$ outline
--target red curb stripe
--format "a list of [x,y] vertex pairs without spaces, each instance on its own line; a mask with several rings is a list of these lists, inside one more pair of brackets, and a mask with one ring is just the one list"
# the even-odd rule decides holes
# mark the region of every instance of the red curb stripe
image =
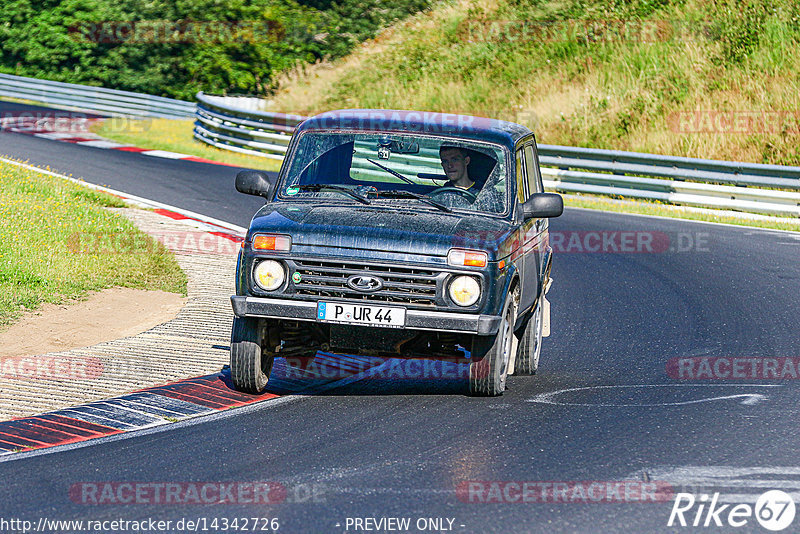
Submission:
[[19,448],[26,448],[33,447],[36,445],[21,445],[17,443],[0,438],[0,450],[11,450]]
[[43,414],[35,417],[38,419],[49,421],[79,430],[87,431],[99,436],[105,435],[111,433],[117,432],[117,429],[110,427],[56,414]]
[[58,444],[66,440],[70,440],[82,436],[68,431],[45,428],[36,424],[36,417],[31,418],[11,421],[5,424],[0,427],[0,434],[40,442],[46,445]]
[[48,420],[41,417],[35,417],[31,419],[31,426],[53,432],[63,433],[74,437],[78,436],[85,437],[94,437],[107,434],[104,432],[101,433],[83,429],[68,425]]
[[[30,127],[16,126],[0,127],[0,130],[29,135],[60,133],[60,131],[54,130],[37,130]],[[191,156],[187,155],[186,157],[176,158],[166,158],[173,159],[225,166],[238,168],[242,165],[225,163],[196,156]],[[160,149],[143,148],[132,146],[121,146],[119,147],[93,147],[96,148],[109,149],[137,153],[153,151]],[[94,138],[72,137],[72,138],[50,139],[54,141],[73,143],[77,143],[91,141],[107,141],[106,139],[100,138]],[[100,121],[105,119],[88,119],[91,121]]]
[[110,149],[128,152],[144,152],[149,150],[151,149],[147,149],[131,146],[124,146],[120,147],[113,147]]
[[[220,227],[218,225],[187,216],[176,212],[161,208],[158,208],[152,211],[157,214],[176,220],[191,220],[201,222],[207,225]],[[225,238],[237,243],[241,242],[245,239],[228,231],[205,231],[205,232],[216,236]]]
[[268,398],[274,398],[267,395],[254,396],[241,393],[231,390],[221,381],[216,381],[216,384],[210,383],[206,385],[198,382],[192,383],[177,384],[178,387],[172,387],[164,389],[158,393],[174,398],[185,397],[194,399],[193,403],[214,408],[225,408],[244,405]]
[[224,400],[216,401],[205,396],[200,391],[198,395],[193,395],[191,390],[187,391],[177,391],[166,390],[159,392],[159,394],[172,398],[185,401],[216,410],[224,409],[232,406],[231,402],[225,402]]
[[39,439],[45,439],[44,443],[58,443],[66,439],[72,439],[76,437],[82,437],[75,434],[58,429],[47,428],[34,424],[32,421],[26,420],[22,422],[22,425],[15,426],[11,425],[3,429],[6,432],[14,432],[18,437],[19,435]]
[[175,220],[185,220],[190,219],[190,217],[168,210],[160,208],[154,210],[155,213],[171,218]]
[[[40,415],[0,423],[0,451],[12,451],[16,449],[40,449],[92,440],[96,438],[119,434],[140,429],[137,427],[123,430],[63,415],[57,411]],[[201,409],[207,407],[210,411],[202,414],[222,411],[280,397],[276,394],[248,395],[232,390],[221,373],[183,380],[161,386],[143,389],[138,391],[189,402]],[[90,409],[93,403],[84,406]],[[113,417],[110,413],[102,416]]]
[[208,232],[209,234],[228,239],[236,243],[240,243],[244,241],[244,238],[237,235],[220,232],[215,232],[211,231],[213,232]]
[[91,138],[86,138],[76,137],[74,138],[69,138],[59,139],[59,141],[71,143],[75,143],[91,141],[96,141],[99,139]]
[[0,432],[0,440],[13,445],[24,447],[36,447],[47,446],[51,444],[45,442],[41,442],[32,438],[16,434],[12,434],[4,432]]

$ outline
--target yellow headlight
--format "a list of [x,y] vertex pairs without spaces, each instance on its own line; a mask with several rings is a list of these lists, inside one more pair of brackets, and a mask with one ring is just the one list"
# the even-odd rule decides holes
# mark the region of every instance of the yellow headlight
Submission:
[[450,283],[449,290],[450,297],[457,305],[465,307],[470,306],[477,302],[480,296],[480,285],[475,278],[468,276],[458,276]]
[[283,283],[285,279],[285,271],[283,267],[279,262],[272,260],[265,260],[258,263],[254,270],[254,278],[257,285],[267,291],[272,291],[278,289]]

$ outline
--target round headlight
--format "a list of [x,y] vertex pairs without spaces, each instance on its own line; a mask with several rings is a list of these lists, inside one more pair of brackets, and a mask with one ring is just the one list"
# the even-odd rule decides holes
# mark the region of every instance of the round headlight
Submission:
[[477,302],[480,296],[480,285],[475,278],[468,276],[458,276],[449,284],[449,293],[450,297],[457,305],[465,307],[470,306]]
[[281,263],[273,260],[265,260],[258,263],[254,270],[254,278],[257,285],[261,288],[267,291],[272,291],[278,289],[283,283],[285,279],[285,271]]

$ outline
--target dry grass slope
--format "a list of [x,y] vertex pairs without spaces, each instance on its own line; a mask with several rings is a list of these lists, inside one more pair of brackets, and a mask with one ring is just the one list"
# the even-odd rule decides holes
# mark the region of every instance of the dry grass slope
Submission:
[[389,29],[339,61],[314,65],[286,75],[272,101],[272,109],[310,114],[340,107],[393,108],[471,113],[517,121],[535,129],[539,142],[765,163],[800,165],[797,138],[800,128],[800,6],[788,0],[754,0],[743,5],[734,0],[643,0],[619,3],[598,0],[526,3],[509,0],[457,0],[413,17]]

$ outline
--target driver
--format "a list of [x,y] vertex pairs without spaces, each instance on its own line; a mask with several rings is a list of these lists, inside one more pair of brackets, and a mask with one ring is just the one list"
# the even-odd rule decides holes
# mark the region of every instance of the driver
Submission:
[[494,188],[488,185],[479,191],[479,186],[470,178],[468,167],[471,159],[468,152],[460,147],[449,145],[442,145],[439,150],[441,165],[449,181],[444,187],[456,187],[470,193],[474,197],[470,203],[480,210],[498,213],[503,212],[503,198]]
[[457,187],[478,194],[473,188],[475,182],[470,179],[469,175],[468,166],[470,162],[470,158],[464,150],[455,146],[442,145],[439,150],[440,158],[442,167],[450,183],[448,185],[453,187]]

